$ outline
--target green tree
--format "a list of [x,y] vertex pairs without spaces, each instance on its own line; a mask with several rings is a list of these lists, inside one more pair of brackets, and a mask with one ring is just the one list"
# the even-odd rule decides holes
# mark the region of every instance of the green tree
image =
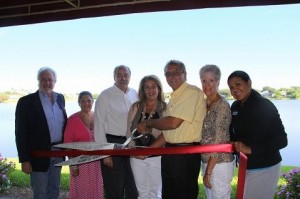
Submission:
[[222,96],[227,99],[232,99],[232,97],[231,93],[229,89],[220,89],[219,91]]
[[300,87],[292,87],[289,89],[287,89],[287,97],[293,99],[300,99]]
[[263,87],[263,88],[261,92],[268,91],[270,95],[270,97],[274,96],[276,92],[276,89],[268,86],[267,86]]
[[0,93],[0,103],[2,103],[8,100],[9,99],[9,95],[4,93]]
[[99,95],[98,93],[93,93],[95,94],[91,94],[93,95],[93,99],[97,99]]

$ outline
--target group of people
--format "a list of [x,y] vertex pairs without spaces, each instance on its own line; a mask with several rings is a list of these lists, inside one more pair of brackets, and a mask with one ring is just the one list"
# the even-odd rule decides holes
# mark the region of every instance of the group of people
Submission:
[[132,133],[144,135],[130,143],[128,147],[148,147],[152,148],[220,144],[231,143],[235,146],[236,153],[219,153],[215,152],[198,154],[177,154],[158,156],[110,156],[98,161],[83,164],[70,167],[70,198],[107,199],[147,199],[153,198],[174,199],[196,199],[198,195],[198,179],[201,168],[206,197],[210,199],[223,199],[230,198],[235,159],[237,160],[239,151],[245,153],[248,158],[244,198],[249,199],[273,199],[280,173],[280,166],[281,158],[279,150],[287,146],[287,136],[279,114],[272,102],[264,98],[252,88],[250,76],[245,71],[235,71],[229,75],[227,82],[232,95],[236,99],[231,106],[219,92],[221,72],[217,65],[206,65],[200,68],[199,74],[202,90],[196,86],[187,83],[187,71],[183,62],[176,60],[170,60],[163,69],[168,85],[173,89],[169,103],[165,103],[163,89],[160,79],[154,75],[145,76],[141,79],[138,92],[129,87],[131,72],[129,67],[122,65],[115,67],[113,75],[115,85],[102,91],[96,101],[94,113],[92,109],[94,101],[91,93],[87,91],[80,92],[78,99],[80,110],[72,115],[67,119],[65,108],[65,101],[63,95],[53,91],[57,79],[55,71],[48,67],[39,69],[37,78],[39,83],[38,91],[23,97],[17,103],[15,128],[18,153],[23,172],[29,174],[34,199],[55,199],[59,197],[60,174],[61,168],[54,165],[64,159],[60,157],[38,158],[31,155],[34,150],[60,150],[52,146],[64,142],[79,142],[116,143],[123,144]]

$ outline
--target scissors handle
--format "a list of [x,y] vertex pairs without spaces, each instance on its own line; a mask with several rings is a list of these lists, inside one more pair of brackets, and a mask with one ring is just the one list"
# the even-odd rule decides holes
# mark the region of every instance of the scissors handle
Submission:
[[130,137],[120,146],[124,148],[132,141],[132,140],[137,139],[143,136],[143,134],[140,134],[136,136],[135,133],[137,129],[135,128],[131,133]]

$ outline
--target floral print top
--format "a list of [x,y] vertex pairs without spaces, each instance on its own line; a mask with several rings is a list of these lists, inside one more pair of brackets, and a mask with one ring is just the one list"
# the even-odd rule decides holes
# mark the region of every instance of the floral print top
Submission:
[[[225,144],[230,142],[229,126],[231,121],[231,112],[229,103],[222,97],[220,100],[213,104],[210,109],[207,113],[203,123],[201,145],[218,144]],[[219,163],[225,162],[229,162],[233,161],[233,157],[232,153],[202,153],[201,156],[203,162],[207,164],[210,157],[217,158]]]

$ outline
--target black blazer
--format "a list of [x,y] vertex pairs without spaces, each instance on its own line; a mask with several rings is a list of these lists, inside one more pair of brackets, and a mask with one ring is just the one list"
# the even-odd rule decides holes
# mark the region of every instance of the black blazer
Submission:
[[[18,152],[19,160],[22,164],[22,162],[30,161],[32,166],[33,171],[37,171],[44,172],[48,170],[50,163],[50,158],[48,157],[37,158],[32,156],[32,152],[36,150],[51,150],[51,142],[50,133],[46,118],[41,101],[39,97],[39,90],[37,92],[30,94],[19,99],[16,109],[15,116],[15,132],[16,144]],[[63,94],[58,94],[57,101],[63,112],[65,120],[64,129],[66,124],[67,119],[67,115],[65,109],[65,100]]]

